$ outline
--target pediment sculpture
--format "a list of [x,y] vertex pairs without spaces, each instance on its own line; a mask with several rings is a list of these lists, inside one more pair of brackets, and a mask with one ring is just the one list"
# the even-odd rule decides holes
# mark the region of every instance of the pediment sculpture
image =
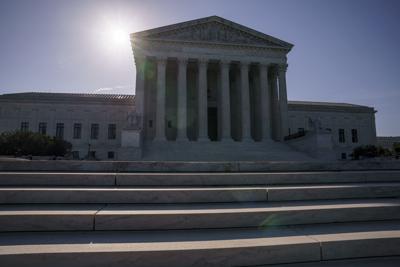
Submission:
[[257,45],[266,45],[271,46],[282,47],[278,44],[273,42],[257,36],[243,30],[240,30],[235,28],[216,21],[209,22],[185,27],[171,30],[163,32],[155,33],[146,36],[147,39],[169,40],[203,42],[238,44]]

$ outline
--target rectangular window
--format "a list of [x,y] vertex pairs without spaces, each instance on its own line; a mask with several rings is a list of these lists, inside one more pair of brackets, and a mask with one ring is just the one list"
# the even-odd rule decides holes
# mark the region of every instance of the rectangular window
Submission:
[[73,134],[73,139],[81,139],[82,124],[80,123],[74,123]]
[[358,133],[357,129],[352,129],[352,143],[358,143]]
[[341,153],[341,158],[342,160],[346,160],[347,158],[347,154],[345,153]]
[[345,143],[345,130],[343,129],[339,129],[338,134],[339,132],[339,143]]
[[172,128],[172,124],[171,120],[168,120],[167,125],[168,128]]
[[43,135],[46,135],[47,133],[47,123],[43,122],[40,122],[39,125],[38,132]]
[[79,151],[72,151],[72,157],[75,161],[76,160],[80,159],[79,155]]
[[98,139],[99,133],[99,124],[91,124],[91,139]]
[[153,121],[151,120],[149,120],[149,128],[152,128],[153,126]]
[[29,131],[29,122],[21,122],[21,130],[22,132],[26,132]]
[[110,139],[111,140],[116,139],[116,124],[109,124],[108,127],[108,139]]
[[114,157],[115,155],[113,151],[109,151],[108,154],[108,159],[114,159]]
[[298,128],[298,132],[302,134],[304,134],[305,130],[304,128]]
[[64,123],[57,123],[56,126],[56,138],[59,139],[63,139],[64,133]]

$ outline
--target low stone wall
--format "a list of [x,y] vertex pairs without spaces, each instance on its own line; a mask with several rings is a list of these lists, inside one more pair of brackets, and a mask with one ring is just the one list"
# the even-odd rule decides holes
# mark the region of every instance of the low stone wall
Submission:
[[307,171],[340,171],[363,170],[400,170],[400,160],[371,160],[349,161],[327,162],[320,161],[318,162],[297,162],[257,161],[219,162],[187,162],[137,161],[95,161],[49,160],[26,161],[14,160],[0,160],[0,171],[35,171],[58,172],[284,172]]

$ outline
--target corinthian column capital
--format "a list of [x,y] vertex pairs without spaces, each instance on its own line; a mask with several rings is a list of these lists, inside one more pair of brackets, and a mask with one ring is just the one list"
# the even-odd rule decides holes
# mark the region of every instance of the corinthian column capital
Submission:
[[200,65],[204,65],[208,64],[209,60],[208,58],[204,57],[200,57],[199,59],[198,57],[198,62]]
[[286,73],[288,65],[289,64],[279,64],[277,67],[279,72],[283,72]]
[[187,65],[188,61],[188,58],[186,57],[178,57],[177,62],[178,60],[179,65]]
[[225,66],[223,67],[228,66],[229,66],[231,62],[231,60],[227,59],[221,59],[220,62],[221,66]]
[[133,58],[135,59],[135,64],[138,65],[143,64],[146,59],[146,57],[141,55],[137,55]]
[[251,63],[251,61],[247,60],[241,60],[240,62],[240,66],[243,67],[249,66]]
[[159,56],[156,58],[157,64],[161,65],[165,65],[167,61],[167,57],[165,56]]

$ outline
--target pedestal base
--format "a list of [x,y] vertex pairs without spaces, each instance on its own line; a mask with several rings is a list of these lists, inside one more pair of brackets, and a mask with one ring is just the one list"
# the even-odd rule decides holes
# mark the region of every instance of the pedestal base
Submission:
[[142,148],[128,147],[124,147],[126,148],[119,148],[118,150],[117,159],[120,161],[134,161],[141,160],[142,158]]
[[142,156],[142,141],[141,132],[140,130],[130,129],[123,129],[121,133],[121,146],[118,151],[118,160],[141,160]]
[[121,133],[121,147],[134,147],[138,148],[141,147],[141,131],[139,130],[137,130],[123,129]]

